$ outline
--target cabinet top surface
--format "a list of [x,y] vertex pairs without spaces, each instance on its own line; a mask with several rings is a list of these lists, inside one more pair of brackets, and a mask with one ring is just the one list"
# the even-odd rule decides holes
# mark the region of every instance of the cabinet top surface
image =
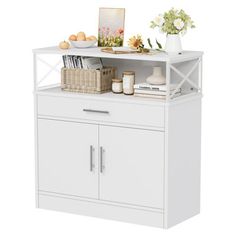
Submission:
[[35,49],[34,48],[33,53],[38,54],[50,54],[71,55],[76,55],[94,57],[108,58],[123,59],[133,60],[154,61],[166,62],[177,61],[182,61],[191,60],[202,56],[203,52],[199,51],[183,51],[182,54],[178,55],[169,55],[164,52],[160,52],[154,51],[149,54],[113,54],[102,52],[101,53],[101,48],[97,47],[89,48],[77,49],[79,48],[71,48],[66,50],[62,50],[56,46],[52,46],[54,47],[50,47]]

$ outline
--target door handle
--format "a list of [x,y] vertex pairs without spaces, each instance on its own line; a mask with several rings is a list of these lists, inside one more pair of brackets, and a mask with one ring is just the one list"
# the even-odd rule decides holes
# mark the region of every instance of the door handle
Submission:
[[94,171],[93,170],[94,165],[93,162],[93,151],[94,149],[92,145],[90,145],[90,167],[89,165],[90,169],[90,172]]
[[84,112],[99,113],[104,114],[109,114],[109,111],[101,110],[87,109],[83,109]]
[[103,160],[103,147],[100,147],[100,173],[103,173],[103,167],[104,169]]

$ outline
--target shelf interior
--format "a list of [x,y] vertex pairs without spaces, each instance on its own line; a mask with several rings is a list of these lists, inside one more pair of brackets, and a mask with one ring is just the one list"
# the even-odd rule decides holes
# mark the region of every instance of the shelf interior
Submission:
[[[69,94],[68,92],[61,91],[60,87],[54,88],[55,84],[60,86],[61,78],[61,68],[63,67],[62,58],[62,54],[40,54],[38,58],[37,64],[37,75],[36,77],[37,83],[34,90],[42,92],[48,92],[56,94],[62,93]],[[107,58],[102,58],[103,66],[112,66],[117,68],[116,78],[122,78],[122,73],[127,70],[135,71],[135,82],[136,84],[145,82],[147,77],[151,75],[153,71],[153,67],[158,66],[162,68],[162,72],[165,77],[166,75],[166,67],[167,65],[165,61],[139,60],[119,58],[113,58],[111,57]],[[132,96],[118,95],[111,93],[104,94],[94,95],[102,99],[106,98],[113,99],[132,101],[155,101],[162,102],[166,99],[152,98],[144,98]],[[191,60],[182,62],[174,63],[175,68],[180,71],[183,75],[187,75],[189,71],[193,66],[197,63],[198,59],[193,59]],[[180,97],[200,92],[198,89],[194,88],[190,83],[184,82],[181,87],[181,91],[182,95]],[[170,83],[175,83],[179,84],[184,79],[180,75],[171,69],[170,72]],[[200,77],[199,72],[199,64],[194,71],[189,75],[189,79],[198,85]],[[74,92],[75,96],[80,96],[82,95]],[[89,96],[86,94],[81,94],[84,96]],[[95,58],[96,54],[93,55]],[[177,97],[173,99],[180,98]]]

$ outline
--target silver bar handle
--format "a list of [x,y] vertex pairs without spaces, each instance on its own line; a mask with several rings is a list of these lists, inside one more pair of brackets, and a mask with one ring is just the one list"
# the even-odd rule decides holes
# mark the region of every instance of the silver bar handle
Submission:
[[105,114],[109,114],[109,111],[101,110],[87,109],[83,109],[84,112],[99,113]]
[[93,164],[93,147],[94,146],[90,145],[90,172],[94,171],[93,170],[94,165]]
[[103,147],[100,147],[100,173],[103,173]]

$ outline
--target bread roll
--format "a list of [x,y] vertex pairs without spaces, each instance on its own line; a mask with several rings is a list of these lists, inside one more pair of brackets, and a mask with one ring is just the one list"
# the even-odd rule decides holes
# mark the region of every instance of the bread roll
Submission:
[[97,40],[96,36],[93,36],[93,35],[89,37],[91,40]]
[[77,39],[77,36],[73,34],[71,36],[70,34],[69,40],[74,41],[78,40]]
[[85,41],[86,40],[86,36],[84,32],[79,32],[77,35],[77,41]]

